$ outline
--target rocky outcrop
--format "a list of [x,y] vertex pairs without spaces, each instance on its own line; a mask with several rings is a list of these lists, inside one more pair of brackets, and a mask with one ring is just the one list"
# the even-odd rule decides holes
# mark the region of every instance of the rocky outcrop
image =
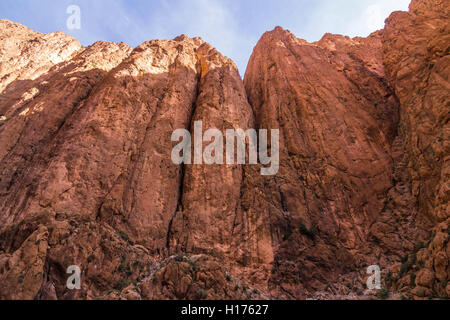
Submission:
[[[22,264],[34,263],[37,257],[9,258],[22,255],[24,241],[41,228],[48,229],[48,247],[36,266],[41,276],[34,282],[19,282],[26,292],[19,295],[14,282],[4,288],[3,298],[70,298],[119,297],[123,288],[126,296],[138,296],[128,286],[146,285],[146,278],[162,261],[174,253],[207,251],[220,243],[225,247],[216,253],[229,253],[236,204],[239,200],[240,183],[235,183],[243,177],[241,166],[207,168],[209,181],[202,180],[203,169],[193,166],[184,168],[172,163],[171,156],[172,147],[171,134],[176,129],[190,129],[194,121],[203,120],[204,124],[224,128],[244,128],[253,126],[253,114],[246,98],[244,87],[234,64],[202,40],[181,36],[171,41],[153,41],[145,43],[133,50],[124,44],[98,42],[87,48],[80,48],[71,59],[58,63],[37,78],[27,70],[22,71],[25,79],[12,82],[1,94],[1,173],[1,258],[5,261],[2,275],[17,282],[22,275]],[[83,286],[81,291],[67,291],[65,269],[71,265],[78,265],[83,271]],[[26,46],[29,36],[48,38],[29,30],[27,35],[16,41],[26,52],[36,50]],[[42,50],[65,51],[69,44],[48,43]],[[1,23],[6,35],[12,28],[27,31],[25,27],[5,21]],[[218,201],[229,206],[228,212],[210,210]],[[44,68],[47,62],[36,60],[33,68]],[[197,192],[210,193],[209,200],[196,196]],[[216,225],[217,231],[209,232],[207,226]],[[1,68],[15,70],[3,63]],[[228,264],[219,266],[224,271]],[[208,273],[203,278],[217,275]],[[224,197],[226,183],[229,189]],[[190,291],[197,293],[201,287]],[[225,222],[223,215],[230,215]]]
[[358,277],[365,279],[363,270],[372,263],[389,268],[384,274],[385,286],[413,298],[448,297],[448,198],[446,193],[448,181],[448,42],[448,5],[441,1],[413,1],[409,13],[395,13],[388,19],[386,28],[364,39],[327,34],[319,42],[310,44],[279,28],[264,35],[255,48],[246,73],[245,83],[250,103],[254,109],[258,128],[279,127],[281,131],[281,173],[275,177],[271,190],[280,190],[274,199],[279,215],[271,213],[272,223],[278,227],[270,289],[286,297],[303,298],[304,292],[327,290],[335,297],[361,291]]
[[324,290],[324,284],[336,282],[341,274],[362,269],[367,262],[364,247],[370,246],[365,239],[369,228],[383,208],[386,193],[391,185],[392,161],[390,151],[398,119],[398,103],[392,91],[384,80],[380,52],[381,45],[380,32],[366,39],[352,39],[327,34],[319,43],[310,44],[298,39],[287,31],[278,28],[264,35],[254,50],[245,78],[245,83],[251,104],[254,108],[259,128],[280,128],[280,171],[277,176],[262,183],[259,188],[272,191],[263,193],[272,206],[268,208],[274,229],[273,236],[278,248],[275,252],[275,269],[271,280],[275,287],[281,287],[288,297],[304,299],[304,292]]
[[413,0],[410,6],[410,12],[396,12],[387,20],[383,40],[384,62],[389,83],[395,91],[401,106],[401,121],[399,125],[399,133],[405,143],[405,158],[410,178],[410,188],[420,215],[430,221],[433,227],[431,239],[417,248],[415,256],[409,258],[410,264],[404,265],[399,287],[404,286],[406,276],[417,280],[410,283],[414,294],[419,297],[430,296],[449,296],[450,288],[448,281],[450,277],[450,208],[448,204],[450,198],[449,183],[450,179],[449,116],[450,98],[449,94],[450,54],[450,28],[448,21],[450,10],[448,3],[436,0],[425,1]]
[[[364,289],[368,265],[379,265],[383,271],[383,285],[400,298],[449,297],[448,130],[448,4],[437,0],[414,0],[409,13],[394,13],[387,21],[386,28],[362,39],[327,34],[317,43],[308,43],[279,27],[263,35],[253,53],[243,82],[234,63],[201,39],[181,36],[169,41],[153,40],[133,49],[122,43],[98,42],[86,48],[62,33],[44,35],[3,19],[0,23],[0,234],[0,299],[305,299],[365,299],[373,293]],[[201,120],[202,132],[215,127],[225,135],[227,129],[280,129],[280,169],[275,176],[261,176],[260,165],[174,164],[171,159],[173,130],[185,129],[193,133]],[[66,268],[74,265],[81,267],[81,290],[68,290]]]
[[74,57],[81,48],[81,45],[76,40],[61,32],[46,34],[41,34],[31,30],[21,25],[5,20],[1,20],[0,51],[0,92],[4,91],[9,84],[19,81],[18,85],[33,79],[45,74],[55,65],[69,60]]

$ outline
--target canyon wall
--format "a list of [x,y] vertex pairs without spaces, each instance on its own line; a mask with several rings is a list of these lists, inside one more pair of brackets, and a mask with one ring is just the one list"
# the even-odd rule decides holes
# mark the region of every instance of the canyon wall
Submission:
[[[254,49],[243,82],[234,63],[203,40],[182,35],[170,41],[153,40],[133,49],[123,43],[98,42],[86,48],[64,33],[42,34],[2,19],[0,25],[0,299],[367,299],[377,293],[366,289],[367,266],[380,265],[384,287],[392,293],[391,298],[441,298],[450,296],[449,193],[449,4],[439,0],[413,0],[409,12],[395,12],[386,22],[386,28],[361,39],[329,34],[312,44],[279,27],[264,34]],[[177,128],[193,132],[200,120],[204,131],[215,127],[225,134],[227,129],[280,129],[280,169],[275,176],[262,176],[259,165],[176,165],[171,161],[172,134]],[[73,264],[81,267],[81,290],[68,290],[66,269]]]

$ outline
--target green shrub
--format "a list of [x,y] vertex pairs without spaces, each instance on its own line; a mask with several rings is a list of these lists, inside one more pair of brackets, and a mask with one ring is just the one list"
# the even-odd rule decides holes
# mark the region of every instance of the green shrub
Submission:
[[127,287],[127,283],[125,279],[121,278],[116,284],[113,288],[119,291],[123,291],[122,290]]

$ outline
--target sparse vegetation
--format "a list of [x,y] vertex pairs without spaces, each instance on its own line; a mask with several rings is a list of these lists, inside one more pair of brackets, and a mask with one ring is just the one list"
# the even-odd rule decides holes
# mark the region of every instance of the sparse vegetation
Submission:
[[403,263],[400,270],[399,274],[399,278],[400,278],[404,275],[410,270],[413,265],[411,262],[407,261],[408,262]]
[[386,276],[386,282],[389,283],[395,282],[395,280],[391,271],[389,271]]
[[407,255],[402,259],[402,263],[399,274],[399,278],[400,278],[409,272],[416,263],[417,262],[417,258],[416,254],[412,254],[410,255],[411,256]]
[[175,261],[178,262],[183,262],[185,257],[184,258],[184,254],[181,253],[179,254],[175,257]]
[[305,225],[303,224],[302,223],[299,227],[299,230],[301,234],[307,235],[309,231]]
[[386,289],[382,289],[377,291],[376,297],[381,300],[385,300],[389,299],[390,295],[390,292]]
[[195,273],[199,271],[199,269],[197,265],[192,261],[191,260],[187,260],[187,261],[189,264],[191,268]]

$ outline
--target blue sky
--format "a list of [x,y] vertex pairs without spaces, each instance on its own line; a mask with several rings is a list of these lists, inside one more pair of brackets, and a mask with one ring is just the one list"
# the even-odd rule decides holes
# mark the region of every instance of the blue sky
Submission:
[[[407,10],[410,0],[0,0],[0,19],[8,19],[25,25],[40,32],[48,32],[63,31],[75,37],[84,45],[89,45],[98,40],[119,42],[123,41],[134,47],[145,41],[155,39],[171,39],[182,33],[192,37],[199,36],[213,45],[221,52],[235,61],[243,75],[249,58],[254,46],[262,34],[278,25],[290,30],[298,37],[310,41],[318,41],[325,32],[337,33],[352,36],[366,36],[372,32],[383,27],[384,21],[393,10]],[[70,5],[78,5],[81,10],[81,30],[68,30],[66,22],[70,15],[65,12]]]

